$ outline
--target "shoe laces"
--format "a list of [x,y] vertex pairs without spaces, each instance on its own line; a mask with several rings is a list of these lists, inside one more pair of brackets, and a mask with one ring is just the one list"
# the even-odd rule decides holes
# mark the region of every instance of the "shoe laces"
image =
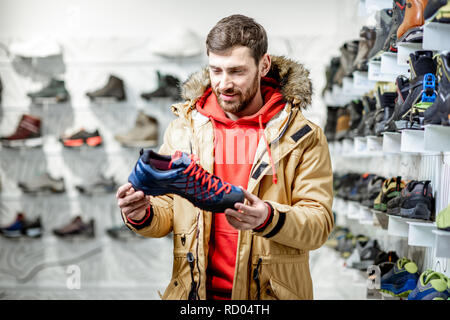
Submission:
[[[188,166],[183,172],[183,174],[187,174],[186,188],[185,190],[186,194],[189,187],[189,181],[192,176],[194,180],[194,192],[195,196],[202,195],[209,193],[213,188],[215,192],[206,198],[202,198],[202,200],[206,200],[210,198],[223,192],[227,194],[232,190],[232,185],[224,181],[220,178],[210,173],[197,163],[199,159],[196,155],[193,154],[189,155],[191,162]],[[200,181],[200,190],[206,185],[206,190],[201,192],[197,195],[197,182]],[[169,162],[169,168],[171,168],[174,159]],[[220,183],[222,186],[218,187]]]

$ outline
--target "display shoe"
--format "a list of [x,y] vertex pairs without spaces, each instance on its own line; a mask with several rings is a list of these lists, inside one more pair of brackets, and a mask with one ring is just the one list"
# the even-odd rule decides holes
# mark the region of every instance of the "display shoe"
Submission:
[[377,103],[379,106],[378,112],[379,111],[375,117],[375,135],[381,136],[385,129],[389,119],[393,116],[395,108],[395,102],[397,98],[397,92],[392,92],[388,91],[381,93],[380,88],[378,88],[377,97]]
[[48,100],[54,100],[54,102],[66,102],[69,98],[69,94],[65,86],[65,82],[62,80],[51,79],[48,85],[36,92],[26,94],[36,103],[40,103]]
[[357,55],[353,63],[353,69],[359,71],[368,71],[368,56],[370,51],[374,45],[376,37],[376,29],[367,26],[363,26],[360,32],[360,36]]
[[337,71],[338,71],[340,64],[340,57],[332,57],[330,61],[329,65],[326,66],[325,76],[326,78],[326,84],[323,90],[322,91],[322,96],[324,96],[326,91],[332,92],[331,91],[334,84],[335,84],[333,80]]
[[350,102],[349,106],[350,114],[350,122],[348,131],[346,135],[347,138],[353,138],[357,135],[357,131],[358,127],[362,120],[364,107],[361,99],[355,99]]
[[120,226],[115,226],[107,229],[106,232],[108,235],[114,239],[121,240],[126,240],[140,238],[144,238],[136,233],[136,232],[131,231],[125,224],[121,224]]
[[448,288],[449,279],[443,274],[432,270],[433,269],[426,269],[420,276],[415,289],[410,292],[407,299],[410,300],[446,300],[450,298],[450,292]]
[[65,187],[64,178],[55,179],[48,173],[44,173],[28,181],[23,182],[19,182],[18,185],[22,190],[25,193],[37,194],[40,193],[60,193],[65,192]]
[[141,93],[141,97],[146,100],[150,100],[153,98],[170,98],[176,101],[180,100],[181,96],[180,95],[180,83],[181,83],[179,79],[172,75],[163,75],[157,70],[158,84],[157,89],[153,91],[146,93]]
[[97,90],[90,92],[85,93],[91,100],[104,99],[114,99],[120,101],[126,100],[126,94],[124,86],[124,81],[118,77],[114,75],[110,75],[107,83],[101,88]]
[[409,58],[410,71],[409,88],[407,97],[402,105],[396,104],[393,116],[389,120],[386,125],[391,128],[394,124],[397,131],[405,129],[422,129],[423,125],[414,121],[413,115],[415,115],[417,111],[416,107],[421,101],[423,90],[424,76],[430,73],[434,75],[436,74],[436,62],[433,56],[433,51],[421,51],[423,50],[410,54],[410,60]]
[[118,184],[115,182],[114,177],[107,178],[102,175],[98,178],[98,179],[94,181],[84,185],[77,185],[76,188],[80,193],[91,196],[94,195],[109,193],[113,192],[118,188]]
[[363,102],[364,108],[364,112],[368,111],[367,112],[364,117],[364,121],[363,128],[362,127],[363,132],[361,136],[371,136],[375,135],[375,119],[377,111],[376,104],[376,98],[374,97],[363,96],[362,100]]
[[82,128],[70,135],[64,135],[60,137],[60,141],[63,143],[64,147],[73,148],[80,147],[86,145],[92,147],[97,147],[102,145],[102,138],[98,130],[94,130],[93,132],[88,132]]
[[324,131],[328,141],[334,141],[335,139],[336,132],[337,118],[339,107],[335,107],[329,106],[327,108],[327,119]]
[[8,238],[18,238],[23,236],[32,238],[36,238],[41,237],[43,230],[41,223],[40,216],[33,221],[26,219],[24,213],[18,213],[14,222],[8,226],[0,229],[2,235]]
[[396,215],[411,219],[418,219],[430,221],[434,219],[434,198],[432,192],[432,188],[429,180],[421,181],[413,180],[408,183],[399,195],[389,201],[387,205],[387,214]]
[[403,75],[399,75],[396,79],[395,83],[396,87],[397,96],[395,101],[394,112],[388,120],[385,125],[384,131],[391,132],[397,132],[397,127],[396,127],[394,118],[396,117],[396,112],[399,113],[399,111],[402,107],[409,93],[410,86],[409,85],[409,79]]
[[437,74],[439,79],[439,83],[437,92],[436,99],[432,105],[424,112],[424,124],[438,124],[443,125],[450,126],[450,53],[437,55]]
[[350,114],[349,105],[340,108],[337,113],[336,137],[336,140],[341,140],[345,138],[349,130],[350,126]]
[[329,236],[325,244],[327,246],[336,250],[337,250],[339,242],[339,239],[344,238],[346,234],[350,232],[350,230],[346,227],[340,226],[336,226],[332,231]]
[[393,0],[393,13],[389,32],[385,42],[383,46],[383,51],[388,52],[398,52],[396,45],[397,39],[397,31],[399,27],[402,23],[404,18],[406,4],[406,0]]
[[371,50],[368,55],[368,59],[372,58],[379,55],[379,53],[383,51],[383,46],[389,34],[392,19],[393,15],[393,9],[386,8],[381,10],[377,12],[376,40]]
[[394,198],[399,195],[405,186],[405,182],[401,180],[400,176],[396,177],[393,177],[384,181],[380,192],[374,201],[374,209],[376,210],[385,212],[387,209],[387,205],[388,201]]
[[89,222],[84,222],[80,216],[76,216],[70,223],[59,228],[53,230],[53,232],[56,236],[64,238],[69,237],[69,238],[74,237],[82,237],[93,238],[95,235],[95,223],[93,219],[89,220]]
[[37,147],[43,145],[43,139],[41,135],[41,119],[37,117],[30,115],[22,115],[15,132],[11,135],[0,138],[1,142],[4,147]]
[[449,23],[450,23],[450,2],[447,0],[428,0],[424,13],[424,18],[426,22]]
[[121,143],[125,147],[134,147],[145,148],[154,147],[158,145],[158,130],[159,125],[157,119],[151,116],[147,115],[142,111],[139,111],[135,124],[135,126],[131,130],[124,134],[119,134],[115,135],[115,139]]
[[424,17],[424,13],[428,0],[406,0],[406,4],[404,16],[403,20],[397,30],[397,44],[401,42],[422,42],[423,38],[423,26],[425,21]]
[[379,176],[374,176],[369,182],[367,186],[367,191],[362,202],[362,205],[373,209],[374,201],[380,192],[382,188],[383,183],[386,179],[385,177]]
[[436,218],[436,225],[439,230],[448,231],[450,232],[450,205],[446,207],[446,208],[439,212],[439,213]]
[[381,287],[380,291],[398,297],[408,297],[409,293],[416,288],[417,282],[419,278],[418,269],[417,265],[412,261],[406,258],[400,258],[396,263],[392,269],[387,273],[381,277]]
[[171,156],[160,155],[151,150],[141,150],[141,155],[128,179],[135,190],[141,190],[147,195],[156,196],[171,193],[176,194],[188,200],[197,207],[203,210],[214,212],[223,212],[228,208],[234,208],[235,202],[244,202],[244,195],[241,189],[226,182],[214,175],[206,171],[198,164],[195,156],[178,151]]
[[361,270],[366,270],[368,267],[373,265],[376,257],[381,250],[377,240],[375,239],[361,240],[357,241],[355,249],[350,257],[348,258],[347,263],[349,267]]

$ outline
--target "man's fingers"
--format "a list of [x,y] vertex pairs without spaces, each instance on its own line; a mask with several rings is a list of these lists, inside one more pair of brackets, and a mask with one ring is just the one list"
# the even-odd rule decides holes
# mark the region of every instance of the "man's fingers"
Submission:
[[137,203],[137,205],[124,208],[122,211],[125,215],[130,217],[132,219],[136,214],[141,213],[147,209],[148,205],[147,203]]
[[116,193],[116,198],[120,198],[124,197],[127,191],[132,187],[131,183],[127,183],[119,187]]
[[252,229],[250,224],[237,220],[238,219],[228,214],[225,215],[228,222],[231,226],[238,230],[248,230]]
[[118,200],[119,207],[124,207],[130,205],[130,204],[143,199],[145,196],[143,192],[141,190],[130,195],[125,196],[125,197]]
[[258,197],[249,192],[245,189],[241,187],[242,190],[246,199],[250,201],[250,203],[253,203],[261,199],[258,198]]
[[257,217],[257,210],[253,207],[246,205],[242,203],[236,203],[235,206],[236,209],[244,212],[245,214]]
[[141,208],[142,207],[147,207],[148,205],[147,199],[143,198],[142,200],[138,201],[137,201],[126,206],[121,210],[127,215],[132,212]]

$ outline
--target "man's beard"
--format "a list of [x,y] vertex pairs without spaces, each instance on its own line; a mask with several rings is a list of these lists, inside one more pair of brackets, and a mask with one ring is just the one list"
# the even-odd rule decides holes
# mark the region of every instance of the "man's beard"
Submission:
[[[217,98],[218,103],[225,112],[229,112],[235,114],[242,112],[250,103],[254,98],[258,90],[259,79],[259,75],[257,73],[253,80],[251,87],[247,91],[243,93],[238,89],[237,90],[233,89],[226,91],[219,91],[216,89],[212,89]],[[221,99],[220,94],[222,93],[228,95],[237,95],[238,97],[237,101],[225,101]]]

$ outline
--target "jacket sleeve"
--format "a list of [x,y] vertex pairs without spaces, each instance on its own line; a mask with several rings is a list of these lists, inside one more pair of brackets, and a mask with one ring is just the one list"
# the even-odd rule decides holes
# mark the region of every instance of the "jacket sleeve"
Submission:
[[325,243],[334,225],[334,220],[332,212],[333,190],[333,181],[332,168],[328,146],[325,136],[320,128],[316,128],[315,133],[300,146],[304,151],[299,157],[292,186],[292,205],[282,204],[273,201],[262,199],[271,205],[273,209],[273,216],[271,222],[260,232],[254,232],[255,234],[266,238],[284,245],[300,249],[311,250],[317,249]]
[[[155,197],[150,196],[150,206],[147,211],[148,217],[142,225],[134,223],[134,224],[129,222],[122,212],[122,216],[124,223],[133,231],[145,237],[163,237],[173,230],[173,195],[164,195]],[[176,128],[179,117],[170,123],[166,131],[165,131],[163,144],[159,150],[159,153],[165,155],[171,155],[176,150],[177,143],[175,142],[181,138],[177,136]]]

